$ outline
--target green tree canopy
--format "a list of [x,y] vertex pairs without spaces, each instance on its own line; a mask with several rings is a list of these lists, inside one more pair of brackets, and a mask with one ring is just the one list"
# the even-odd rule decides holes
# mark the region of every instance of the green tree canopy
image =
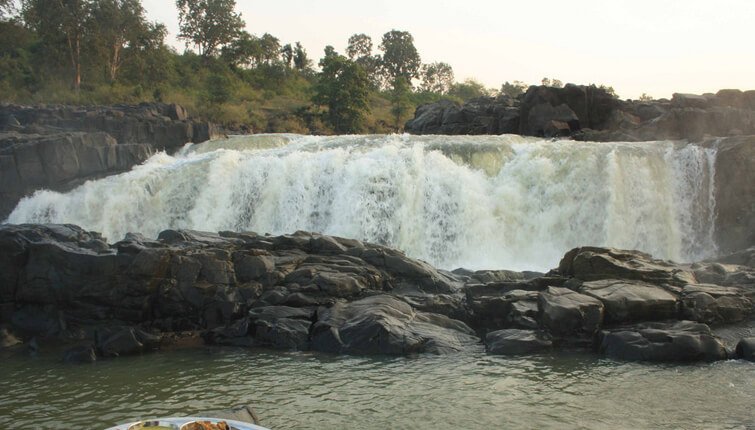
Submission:
[[449,95],[460,98],[464,101],[474,98],[491,95],[491,92],[481,83],[473,79],[467,79],[462,83],[456,83],[452,85],[448,93]]
[[422,91],[442,94],[446,94],[450,89],[454,82],[454,73],[452,68],[448,63],[440,62],[422,65],[421,74],[422,82],[420,88]]
[[403,31],[393,30],[384,34],[379,48],[383,53],[381,60],[381,67],[386,75],[386,78],[394,83],[399,82],[395,78],[402,77],[411,85],[411,80],[419,77],[419,72],[421,65],[421,60],[418,52],[414,44],[413,36],[409,32]]
[[199,54],[205,57],[212,57],[224,46],[229,44],[239,37],[245,25],[240,13],[235,12],[235,0],[175,0],[179,13],[179,38],[186,40],[187,45],[191,43],[198,47]]
[[115,81],[122,64],[127,55],[126,51],[130,49],[132,55],[142,50],[159,47],[163,43],[166,31],[164,25],[148,23],[140,0],[96,0],[91,5],[90,17],[92,33],[96,36],[92,38],[96,52],[106,60],[108,77],[111,81]]
[[44,44],[49,48],[58,47],[62,44],[66,46],[73,76],[72,83],[73,88],[78,91],[81,85],[81,69],[83,40],[87,31],[88,18],[92,2],[88,0],[26,0],[23,4],[23,18],[27,25],[36,32]]
[[307,72],[311,71],[312,67],[312,61],[310,60],[306,51],[300,42],[296,42],[294,49],[293,57],[294,67],[298,70],[303,72]]
[[314,103],[328,107],[326,119],[336,133],[353,133],[362,131],[365,115],[369,110],[370,83],[363,69],[354,62],[345,57],[338,54],[332,49],[320,62],[321,71],[318,75],[318,81],[315,87]]

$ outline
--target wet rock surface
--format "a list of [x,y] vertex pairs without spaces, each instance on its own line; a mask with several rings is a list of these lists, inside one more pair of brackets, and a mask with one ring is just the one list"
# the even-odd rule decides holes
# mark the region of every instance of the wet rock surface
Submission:
[[173,104],[145,103],[139,105],[89,106],[38,106],[0,105],[0,219],[5,219],[20,199],[39,189],[66,191],[88,180],[125,171],[147,159],[153,153],[161,150],[173,152],[190,142],[203,142],[220,134],[213,124],[191,120],[183,107]]
[[[557,268],[546,274],[493,271],[442,271],[390,248],[358,241],[303,232],[282,236],[264,236],[253,233],[164,231],[156,241],[132,234],[116,244],[105,244],[100,235],[71,225],[0,225],[0,302],[3,344],[53,341],[80,347],[65,353],[67,362],[87,362],[94,358],[140,354],[200,337],[208,344],[318,351],[351,354],[444,354],[483,347],[494,354],[527,354],[565,347],[593,349],[619,359],[662,361],[713,360],[736,356],[736,344],[752,335],[755,288],[755,268],[731,263],[751,261],[747,256],[726,257],[724,262],[681,264],[658,260],[640,252],[591,247],[577,248],[567,253]],[[749,357],[749,341],[745,339],[739,357]]]

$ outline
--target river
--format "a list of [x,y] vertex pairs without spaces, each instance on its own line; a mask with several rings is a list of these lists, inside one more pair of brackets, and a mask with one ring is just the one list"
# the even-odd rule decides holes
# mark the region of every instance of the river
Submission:
[[96,429],[138,418],[191,414],[202,410],[226,408],[239,404],[252,404],[265,426],[275,429],[490,429],[495,428],[674,429],[683,428],[752,429],[755,423],[755,363],[731,361],[691,365],[658,365],[618,362],[586,354],[566,353],[515,358],[503,358],[475,352],[443,356],[423,356],[399,358],[369,358],[294,352],[286,353],[237,349],[196,349],[121,358],[83,366],[66,365],[47,358],[5,357],[0,385],[0,427],[5,428]]

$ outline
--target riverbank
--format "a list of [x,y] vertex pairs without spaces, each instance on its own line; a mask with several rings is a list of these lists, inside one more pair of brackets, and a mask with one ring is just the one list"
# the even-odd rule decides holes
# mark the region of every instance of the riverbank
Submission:
[[669,362],[706,361],[753,357],[753,320],[755,292],[755,256],[753,249],[717,261],[683,265],[653,259],[644,253],[598,248],[576,248],[565,255],[558,268],[544,274],[530,272],[439,270],[390,248],[353,240],[301,232],[285,236],[261,236],[251,233],[203,233],[168,230],[155,241],[135,234],[110,246],[97,234],[73,226],[7,225],[0,227],[2,321],[11,328],[5,337],[40,344],[47,338],[73,345],[62,358],[68,361],[87,361],[151,351],[182,337],[200,336],[206,344],[272,348],[363,355],[450,354],[485,346],[490,354],[514,355],[577,348],[620,359]]

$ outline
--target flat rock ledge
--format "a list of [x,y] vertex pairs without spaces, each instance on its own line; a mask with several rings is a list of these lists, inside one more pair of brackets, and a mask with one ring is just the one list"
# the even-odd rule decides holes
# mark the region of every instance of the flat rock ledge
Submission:
[[734,358],[753,360],[755,329],[755,249],[744,250],[716,261],[682,264],[659,260],[641,252],[592,247],[575,248],[566,254],[557,268],[545,273],[501,271],[440,270],[393,249],[360,241],[305,232],[277,236],[230,232],[212,233],[166,229],[155,241],[132,233],[116,244],[107,244],[100,235],[72,225],[1,225],[0,230],[0,349],[8,353],[62,351],[64,361],[78,363],[187,345],[207,344],[365,355],[443,354],[487,350],[489,354],[524,355],[579,348],[617,359],[664,362],[710,361]]

